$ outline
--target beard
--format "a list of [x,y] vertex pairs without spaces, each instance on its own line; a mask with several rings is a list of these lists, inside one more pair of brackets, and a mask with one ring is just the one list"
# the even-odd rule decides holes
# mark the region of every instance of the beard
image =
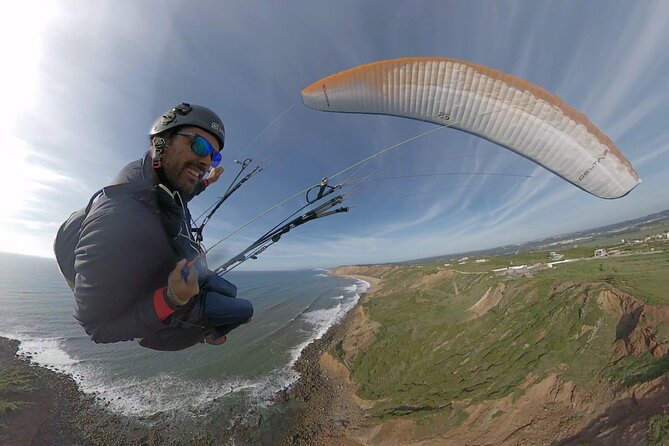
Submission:
[[166,179],[169,183],[167,186],[171,189],[176,190],[183,194],[192,194],[194,191],[199,179],[194,177],[189,173],[188,168],[192,168],[199,172],[200,170],[194,163],[187,163],[172,165],[172,163],[166,162],[163,167]]

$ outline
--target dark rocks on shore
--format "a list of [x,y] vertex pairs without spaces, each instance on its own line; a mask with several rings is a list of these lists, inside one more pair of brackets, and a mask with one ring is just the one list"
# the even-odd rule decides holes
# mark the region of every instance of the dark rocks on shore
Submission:
[[[141,420],[112,413],[106,409],[111,402],[81,393],[72,377],[38,366],[32,365],[27,358],[16,356],[20,342],[0,337],[0,372],[7,369],[17,370],[27,374],[35,384],[35,390],[23,396],[26,404],[17,410],[0,417],[0,443],[4,446],[35,444],[44,445],[141,445],[145,446],[172,445],[210,445],[227,444],[229,439],[225,435],[216,440],[206,433],[193,433],[174,436],[158,428],[167,424],[160,414],[153,417],[145,424]],[[318,361],[321,354],[330,344],[338,328],[334,327],[322,338],[306,348],[295,367],[302,374],[302,378],[294,388],[280,390],[275,396],[273,403],[293,407],[297,404],[299,417],[293,425],[291,439],[282,444],[317,444],[317,440],[323,432],[318,423],[313,423],[325,409],[319,410],[307,417],[299,409],[300,405],[318,395],[318,404],[325,406],[329,397],[322,391],[328,387],[318,372]],[[243,429],[252,429],[245,419],[232,420],[235,440],[248,439],[251,445],[252,432],[244,433]],[[258,416],[258,423],[263,421]]]
[[[346,396],[352,391],[340,381],[328,378],[320,366],[320,357],[342,339],[346,332],[350,321],[351,310],[343,321],[331,327],[324,336],[313,342],[303,350],[294,367],[300,374],[300,378],[296,384],[287,391],[291,401],[297,402],[300,406],[293,418],[286,434],[280,443],[282,446],[295,445],[309,445],[338,444],[339,439],[343,439],[347,428],[361,417],[360,409],[349,401]],[[358,306],[363,301],[364,295],[359,301]]]
[[289,399],[289,393],[287,387],[276,392],[273,397],[272,402],[272,403],[277,404],[284,403],[288,401]]
[[0,444],[5,446],[34,444],[47,446],[52,445],[144,445],[149,446],[166,444],[160,433],[132,419],[111,413],[103,409],[96,399],[81,392],[71,377],[30,363],[27,358],[21,358],[17,356],[19,341],[0,337],[0,373],[9,370],[29,378],[34,390],[11,396],[13,401],[22,401],[20,408],[0,416]]
[[[72,377],[29,363],[35,353],[29,353],[22,357],[16,356],[20,342],[0,337],[0,372],[9,368],[26,373],[35,384],[35,390],[23,396],[26,404],[10,413],[0,417],[0,444],[5,446],[33,444],[46,445],[141,445],[145,446],[164,445],[208,445],[227,444],[229,438],[225,435],[216,439],[205,433],[197,433],[174,436],[158,427],[169,426],[169,414],[159,414],[147,420],[141,420],[112,413],[107,409],[111,402],[81,392]],[[284,414],[291,420],[279,430],[288,432],[278,444],[287,445],[307,445],[322,444],[323,439],[340,437],[357,414],[341,404],[342,385],[326,378],[320,369],[319,358],[342,338],[348,318],[330,328],[326,334],[305,348],[293,367],[302,375],[291,388],[281,390],[275,394],[272,403],[285,406]],[[253,429],[237,419],[239,429],[235,429],[235,438],[245,444],[243,439],[254,438],[251,432],[245,434],[242,429]]]

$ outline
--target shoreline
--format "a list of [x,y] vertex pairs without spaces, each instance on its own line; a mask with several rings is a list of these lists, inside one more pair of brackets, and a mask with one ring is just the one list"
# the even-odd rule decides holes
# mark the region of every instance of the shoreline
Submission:
[[[381,284],[381,279],[373,277],[361,275],[341,274],[333,274],[333,276],[350,278],[366,282],[370,285],[368,289],[364,294],[367,294],[373,287],[377,287]],[[362,294],[361,297],[362,299]]]
[[368,276],[334,273],[330,271],[330,275],[361,280],[369,284],[368,288],[360,297],[358,301],[339,322],[330,327],[327,332],[304,349],[293,367],[300,374],[300,378],[286,391],[288,401],[296,402],[299,406],[291,420],[286,434],[279,444],[283,446],[294,445],[312,445],[351,446],[361,444],[347,436],[348,429],[362,420],[364,411],[357,402],[359,398],[355,395],[356,385],[350,378],[348,368],[329,353],[330,349],[343,340],[350,332],[355,323],[355,319],[359,317],[361,306],[380,285],[381,279]]
[[10,380],[8,387],[24,387],[22,391],[6,390],[0,393],[0,401],[17,403],[13,410],[6,413],[0,413],[0,443],[7,446],[35,444],[44,445],[83,445],[133,444],[160,445],[163,441],[160,435],[145,428],[136,420],[109,412],[97,404],[94,396],[83,393],[78,387],[74,379],[65,373],[53,371],[45,367],[33,364],[27,358],[18,356],[19,340],[0,337],[0,375]]
[[[170,421],[171,412],[148,418],[140,418],[112,413],[92,395],[84,394],[69,375],[30,363],[30,355],[17,355],[19,341],[0,337],[0,444],[9,446],[30,444],[49,445],[170,445],[231,444],[255,444],[349,446],[408,441],[414,428],[408,419],[377,424],[368,412],[376,402],[362,400],[356,395],[357,385],[351,378],[349,368],[378,336],[380,325],[365,314],[364,308],[370,299],[383,299],[390,290],[384,290],[388,283],[379,278],[345,273],[355,270],[340,268],[327,273],[333,276],[365,281],[369,286],[350,309],[318,339],[313,340],[303,349],[292,367],[300,375],[294,383],[277,391],[271,405],[277,409],[274,416],[253,418],[257,424],[271,422],[274,437],[261,442],[252,434],[256,424],[246,419],[240,430],[228,431],[232,436],[208,434],[204,427],[186,432],[174,432],[179,426]],[[429,441],[470,442],[475,438],[497,443],[507,433],[505,428],[528,419],[537,426],[534,432],[514,431],[513,441],[543,441],[550,437],[559,445],[578,444],[584,441],[594,444],[607,444],[615,439],[636,445],[645,438],[650,415],[666,413],[668,404],[669,373],[627,389],[610,388],[604,399],[589,406],[584,401],[588,394],[574,396],[572,383],[563,380],[557,373],[542,381],[534,383],[530,395],[521,397],[517,407],[508,406],[508,396],[500,400],[486,400],[468,409],[470,420],[452,430],[439,433]],[[481,421],[487,412],[501,404],[504,409],[501,415],[504,426],[493,429]],[[30,377],[30,389],[24,393],[7,391],[21,387],[21,381],[7,380],[8,372]],[[558,417],[574,411],[578,404],[581,419],[564,426]],[[25,404],[11,413],[3,415],[3,403],[21,401]],[[387,272],[377,268],[361,270],[385,278]],[[571,389],[568,401],[553,395],[567,395]],[[561,409],[556,403],[570,403]],[[502,443],[512,443],[508,435]],[[541,413],[542,417],[534,419],[535,412]],[[628,415],[633,407],[634,417]]]
[[[83,392],[70,375],[30,362],[30,356],[18,356],[20,341],[0,336],[0,378],[5,371],[14,372],[29,377],[34,386],[28,393],[0,393],[0,405],[3,400],[20,401],[20,406],[6,414],[0,413],[0,444],[9,446],[30,444],[51,445],[96,445],[119,444],[137,445],[188,444],[225,444],[225,438],[212,438],[205,433],[197,433],[189,439],[184,438],[176,439],[158,428],[147,425],[146,420],[111,412],[92,395]],[[360,296],[357,303],[336,323],[329,327],[325,334],[305,347],[292,367],[301,375],[291,386],[277,391],[273,403],[285,408],[287,432],[277,444],[324,444],[321,439],[341,438],[343,431],[358,414],[355,407],[349,407],[346,403],[346,398],[352,391],[350,382],[336,374],[329,373],[327,369],[333,363],[322,364],[322,360],[334,343],[343,338],[352,315],[372,289],[378,287],[379,279],[365,276],[331,274],[366,282],[369,286]],[[340,424],[332,426],[321,415],[339,401]],[[318,407],[308,415],[305,407]]]

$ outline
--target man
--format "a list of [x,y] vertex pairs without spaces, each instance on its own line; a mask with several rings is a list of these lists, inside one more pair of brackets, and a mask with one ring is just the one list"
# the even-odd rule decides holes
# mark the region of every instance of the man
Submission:
[[224,342],[229,331],[250,320],[253,313],[252,305],[244,299],[236,299],[236,287],[213,273],[206,268],[203,251],[192,231],[188,201],[220,176],[220,167],[207,181],[203,176],[220,162],[225,136],[224,124],[215,113],[205,107],[183,103],[161,115],[150,131],[151,147],[143,158],[129,164],[117,175],[112,184],[95,194],[86,208],[74,213],[60,228],[54,246],[61,271],[74,291],[76,303],[75,317],[95,342],[103,343],[139,339],[142,346],[159,350],[178,350],[203,342],[219,345]]

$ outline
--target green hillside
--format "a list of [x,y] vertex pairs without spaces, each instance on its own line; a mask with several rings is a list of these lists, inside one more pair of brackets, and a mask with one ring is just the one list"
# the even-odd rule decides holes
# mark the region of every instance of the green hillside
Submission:
[[[529,277],[513,277],[492,273],[493,269],[516,265],[546,262],[547,253],[529,253],[489,258],[487,263],[435,264],[387,267],[381,289],[362,304],[369,319],[381,324],[375,340],[364,354],[349,355],[339,343],[332,351],[350,370],[361,398],[375,402],[368,416],[379,421],[408,417],[418,423],[417,437],[449,430],[467,419],[466,406],[487,400],[495,400],[511,395],[514,400],[522,395],[527,387],[556,372],[580,389],[596,392],[599,388],[634,385],[658,377],[669,369],[669,358],[653,356],[648,350],[635,355],[616,356],[613,348],[615,341],[629,336],[637,325],[646,324],[659,344],[669,344],[669,321],[657,320],[649,313],[639,320],[605,310],[598,298],[604,290],[628,294],[654,308],[669,305],[669,254],[666,241],[644,246],[646,253],[597,259],[589,258],[536,272]],[[470,309],[486,294],[496,294],[496,304],[479,317]],[[565,253],[569,259],[592,255],[592,249],[573,249]],[[359,274],[375,275],[361,267]]]

